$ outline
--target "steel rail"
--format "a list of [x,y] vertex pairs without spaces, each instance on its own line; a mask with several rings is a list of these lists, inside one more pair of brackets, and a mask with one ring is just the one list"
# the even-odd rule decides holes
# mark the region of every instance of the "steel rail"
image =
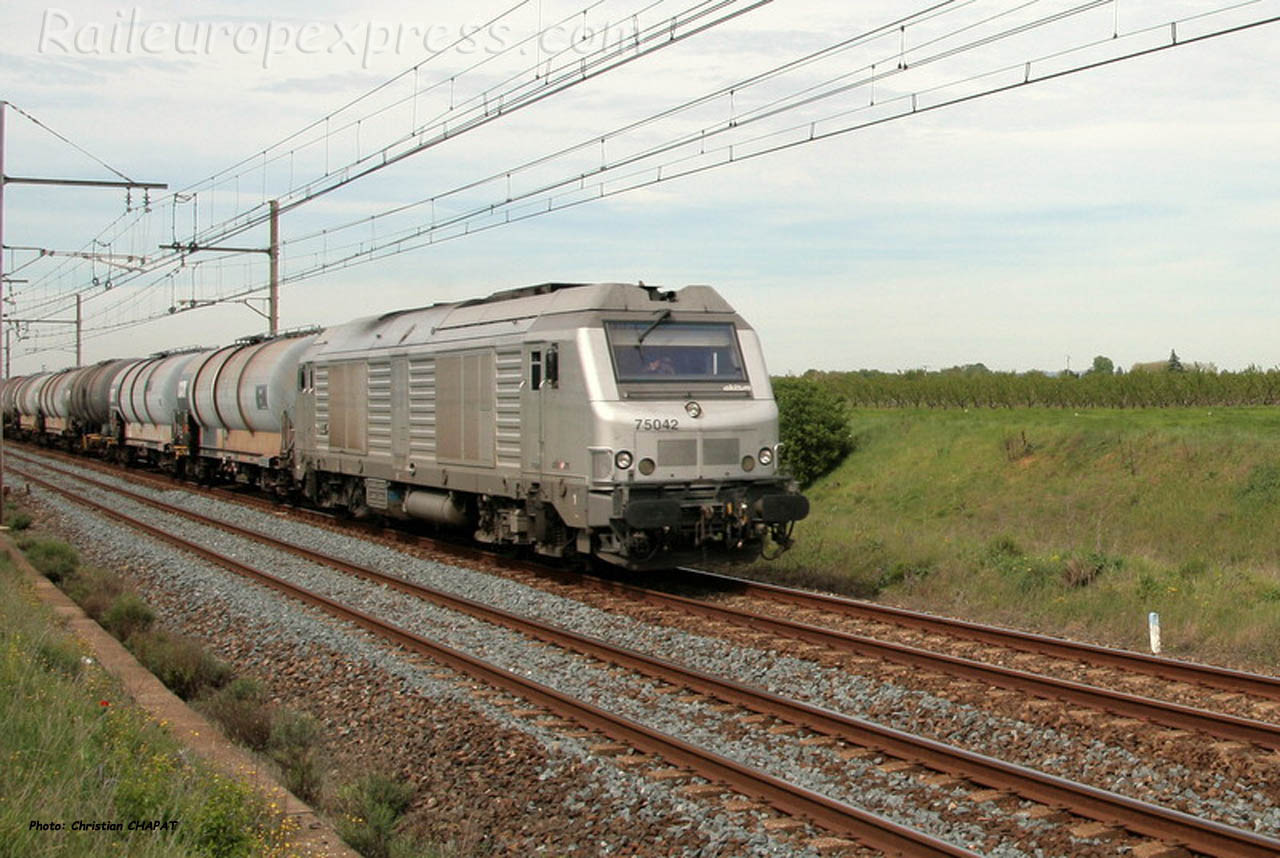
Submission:
[[1179,729],[1196,730],[1225,739],[1255,744],[1268,749],[1280,750],[1280,725],[1205,710],[999,666],[845,632],[722,606],[691,598],[658,592],[602,580],[598,586],[641,601],[747,627],[777,635],[920,669],[936,671],[1047,698],[1053,698]]
[[346,606],[259,569],[188,540],[98,502],[85,498],[36,476],[12,469],[25,479],[227,569],[318,608],[335,617],[353,623],[384,638],[542,706],[640,750],[655,754],[791,815],[804,818],[827,830],[853,837],[868,846],[901,855],[977,858],[979,854],[791,783],[564,694],[552,688],[452,648],[427,639],[361,611]]
[[499,624],[530,636],[596,658],[857,744],[999,789],[1007,790],[1047,805],[1065,807],[1077,814],[1171,843],[1181,843],[1209,855],[1270,855],[1280,851],[1280,841],[1048,774],[788,698],[616,646],[600,640],[423,585],[265,534],[176,507],[81,475],[44,464],[46,468],[110,492],[122,494],[146,505],[271,546],[487,621]]
[[1280,750],[1280,725],[1229,715],[1012,669],[850,633],[708,603],[704,601],[655,591],[615,581],[574,574],[603,590],[645,602],[760,630],[773,634],[920,669],[933,670],[1042,697],[1051,698],[1182,729],[1199,731],[1224,739],[1255,744],[1268,749]]
[[944,617],[832,595],[784,587],[703,570],[682,567],[678,571],[694,580],[701,580],[747,594],[791,604],[903,626],[1056,657],[1121,668],[1128,672],[1147,674],[1168,680],[1207,685],[1231,691],[1280,700],[1280,678],[1201,663],[1179,661],[1147,654]]
[[[1172,727],[1199,731],[1228,740],[1255,744],[1269,749],[1280,750],[1280,725],[1234,716],[1021,671],[803,623],[771,617],[587,575],[557,570],[554,574],[588,582],[606,591],[783,636],[913,667],[946,672],[1009,689],[1099,709]],[[456,553],[502,562],[501,558],[466,547],[459,547]],[[508,560],[505,564],[523,570],[547,575],[548,569]],[[454,551],[454,545],[426,539],[430,544]]]

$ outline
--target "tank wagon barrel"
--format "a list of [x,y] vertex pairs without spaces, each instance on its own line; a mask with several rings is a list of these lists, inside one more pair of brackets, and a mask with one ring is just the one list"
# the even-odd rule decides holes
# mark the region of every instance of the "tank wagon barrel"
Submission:
[[16,419],[18,413],[17,396],[18,389],[24,377],[9,377],[0,382],[0,413],[6,426]]
[[45,372],[24,377],[18,383],[14,392],[18,426],[22,431],[44,433],[44,413],[41,402],[41,394],[44,387],[55,377],[56,373]]
[[81,370],[71,384],[69,409],[70,416],[89,431],[101,434],[110,423],[110,390],[115,377],[131,361],[125,360],[107,360]]
[[112,434],[121,454],[151,459],[164,458],[175,454],[174,447],[181,439],[177,436],[179,386],[185,369],[198,355],[197,350],[161,354],[127,362],[116,371],[109,386],[108,405],[111,414]]

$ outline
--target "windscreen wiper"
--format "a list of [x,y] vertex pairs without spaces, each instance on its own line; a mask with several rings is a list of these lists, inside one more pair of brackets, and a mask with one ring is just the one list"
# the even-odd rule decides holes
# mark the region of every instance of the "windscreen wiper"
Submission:
[[641,345],[646,337],[655,329],[672,315],[671,309],[664,309],[656,320],[649,325],[639,336],[636,343],[637,348]]

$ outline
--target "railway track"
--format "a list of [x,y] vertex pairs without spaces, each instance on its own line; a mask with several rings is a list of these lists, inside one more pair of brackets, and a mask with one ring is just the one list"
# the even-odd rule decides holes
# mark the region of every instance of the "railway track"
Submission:
[[[1235,716],[947,654],[739,608],[567,570],[551,570],[509,560],[508,565],[526,572],[546,574],[646,603],[821,646],[923,670],[936,671],[1035,696],[1060,700],[1174,728],[1200,731],[1219,738],[1280,751],[1280,724]],[[1280,678],[1167,659],[919,613],[690,569],[682,569],[692,579],[777,602],[809,608],[817,607],[836,616],[867,617],[1025,651],[1153,676],[1170,681],[1192,683],[1270,699],[1280,698]],[[261,508],[277,509],[271,502],[222,491]],[[493,560],[493,555],[462,547],[461,553]],[[419,537],[433,548],[454,550],[454,546]]]
[[[786,639],[797,640],[924,670],[935,671],[1041,697],[1056,699],[1178,729],[1196,730],[1222,739],[1245,742],[1280,751],[1280,725],[1185,706],[953,656],[732,607],[576,573],[560,573],[596,587],[643,602],[773,634]],[[171,505],[158,504],[147,497],[56,468],[60,474],[81,479],[102,489],[125,494],[141,502],[166,508],[170,512],[209,524],[218,523]],[[848,600],[834,602],[861,611],[861,606]],[[242,536],[266,541],[262,534],[240,532]],[[316,558],[317,562],[338,566],[335,558]],[[371,570],[346,569],[353,574],[377,575]],[[800,601],[805,594],[790,590],[786,595]],[[1218,676],[1216,669],[1209,668],[1207,676]],[[288,546],[288,550],[305,551],[301,546]],[[1261,683],[1267,677],[1253,677]]]
[[[522,633],[658,679],[854,744],[1052,806],[1070,808],[1074,813],[1168,843],[1183,844],[1208,855],[1274,855],[1280,841],[1194,817],[882,727],[685,668],[402,579],[213,519],[83,476],[61,472],[66,476],[203,524],[229,530],[281,550],[304,554],[311,560],[518,631]],[[565,697],[552,689],[518,682],[507,671],[487,665],[454,650],[440,647],[359,611],[354,611],[238,561],[203,549],[109,507],[67,491],[69,496],[231,569],[460,669],[636,747],[688,766],[747,795],[764,799],[778,808],[889,851],[904,849],[913,854],[971,854],[942,843],[910,841],[915,835],[850,812],[858,809],[795,790],[762,772],[748,770],[716,755],[696,757],[697,749],[630,723],[610,721],[608,713]],[[22,476],[55,491],[65,491],[28,473]]]
[[[682,566],[675,570],[684,586],[701,586],[712,590],[823,613],[835,618],[853,618],[1060,659],[1093,667],[1113,668],[1129,674],[1147,675],[1173,683],[1186,683],[1262,699],[1280,701],[1280,676],[1269,676],[1213,665],[1184,661],[920,612],[813,591],[798,589]],[[617,581],[563,569],[547,569],[473,546],[375,526],[367,527],[371,533],[465,558],[475,558],[535,574],[545,574],[636,597],[660,599],[663,593],[652,588],[628,586]],[[184,489],[221,497],[231,497],[242,503],[266,510],[288,509],[292,514],[333,525],[333,516],[300,507],[290,507],[233,489],[205,486],[147,475],[156,487],[171,488],[180,484]],[[118,476],[120,469],[42,448],[39,454]],[[743,618],[759,612],[741,611]],[[347,521],[346,525],[361,526],[358,522]]]
[[[144,475],[153,485],[171,490],[174,486],[276,512],[286,508],[289,514],[331,527],[357,527],[375,538],[424,548],[436,554],[473,560],[516,574],[584,586],[748,628],[763,629],[782,638],[795,637],[835,651],[855,652],[915,669],[938,670],[1042,698],[1061,700],[1180,729],[1202,730],[1222,739],[1275,748],[1278,732],[1274,722],[1280,706],[1280,678],[1165,658],[917,612],[688,568],[676,569],[682,589],[706,585],[714,594],[737,594],[742,601],[782,605],[794,616],[817,615],[817,619],[789,621],[754,608],[732,608],[721,599],[682,599],[658,587],[640,587],[580,572],[528,562],[455,541],[417,535],[364,522],[339,522],[328,514],[286,505],[233,489],[175,482],[170,478]],[[962,648],[965,643],[1043,656],[1033,669],[1027,669],[1021,655],[1009,659],[1017,668],[1001,667],[990,648],[974,659]],[[928,648],[917,646],[908,633],[906,642],[893,643],[883,630],[897,627],[929,635]],[[117,476],[120,469],[43,449],[40,453]],[[1145,675],[1166,683],[1169,687],[1152,689],[1151,684],[1133,681]],[[1206,719],[1198,713],[1227,708],[1236,711]],[[853,627],[859,619],[879,627],[869,633]],[[1139,686],[1133,694],[1108,689],[1127,685]],[[1199,698],[1199,706],[1178,702],[1188,697]],[[1197,687],[1220,694],[1193,693]],[[954,643],[937,646],[938,637]]]
[[691,581],[774,602],[811,609],[841,617],[852,617],[1014,649],[1099,666],[1114,667],[1130,673],[1144,674],[1172,682],[1186,682],[1273,700],[1280,700],[1280,677],[1267,676],[1211,665],[1182,661],[934,615],[826,594],[790,588],[685,567],[678,570]]
[[977,661],[741,609],[639,587],[596,579],[596,586],[647,603],[678,610],[714,620],[728,622],[782,637],[919,669],[938,672],[1044,698],[1052,698],[1174,728],[1194,730],[1225,739],[1252,743],[1267,749],[1280,750],[1280,725],[1204,710]]

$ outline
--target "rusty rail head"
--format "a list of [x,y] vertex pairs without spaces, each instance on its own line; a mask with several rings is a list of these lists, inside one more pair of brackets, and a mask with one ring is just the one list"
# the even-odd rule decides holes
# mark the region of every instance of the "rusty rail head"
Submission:
[[[632,595],[646,602],[676,606],[690,613],[740,624],[762,631],[909,666],[967,678],[1037,696],[1062,700],[1176,728],[1196,730],[1226,739],[1255,744],[1268,749],[1280,750],[1280,725],[1213,712],[1016,670],[843,632],[720,606],[690,598],[635,589]],[[615,588],[625,592],[626,584]]]
[[1181,661],[1151,655],[935,615],[838,596],[796,589],[690,568],[681,568],[693,580],[702,580],[743,593],[846,615],[928,631],[1066,659],[1082,660],[1093,664],[1112,666],[1169,680],[1205,685],[1280,701],[1280,678],[1201,663]]

